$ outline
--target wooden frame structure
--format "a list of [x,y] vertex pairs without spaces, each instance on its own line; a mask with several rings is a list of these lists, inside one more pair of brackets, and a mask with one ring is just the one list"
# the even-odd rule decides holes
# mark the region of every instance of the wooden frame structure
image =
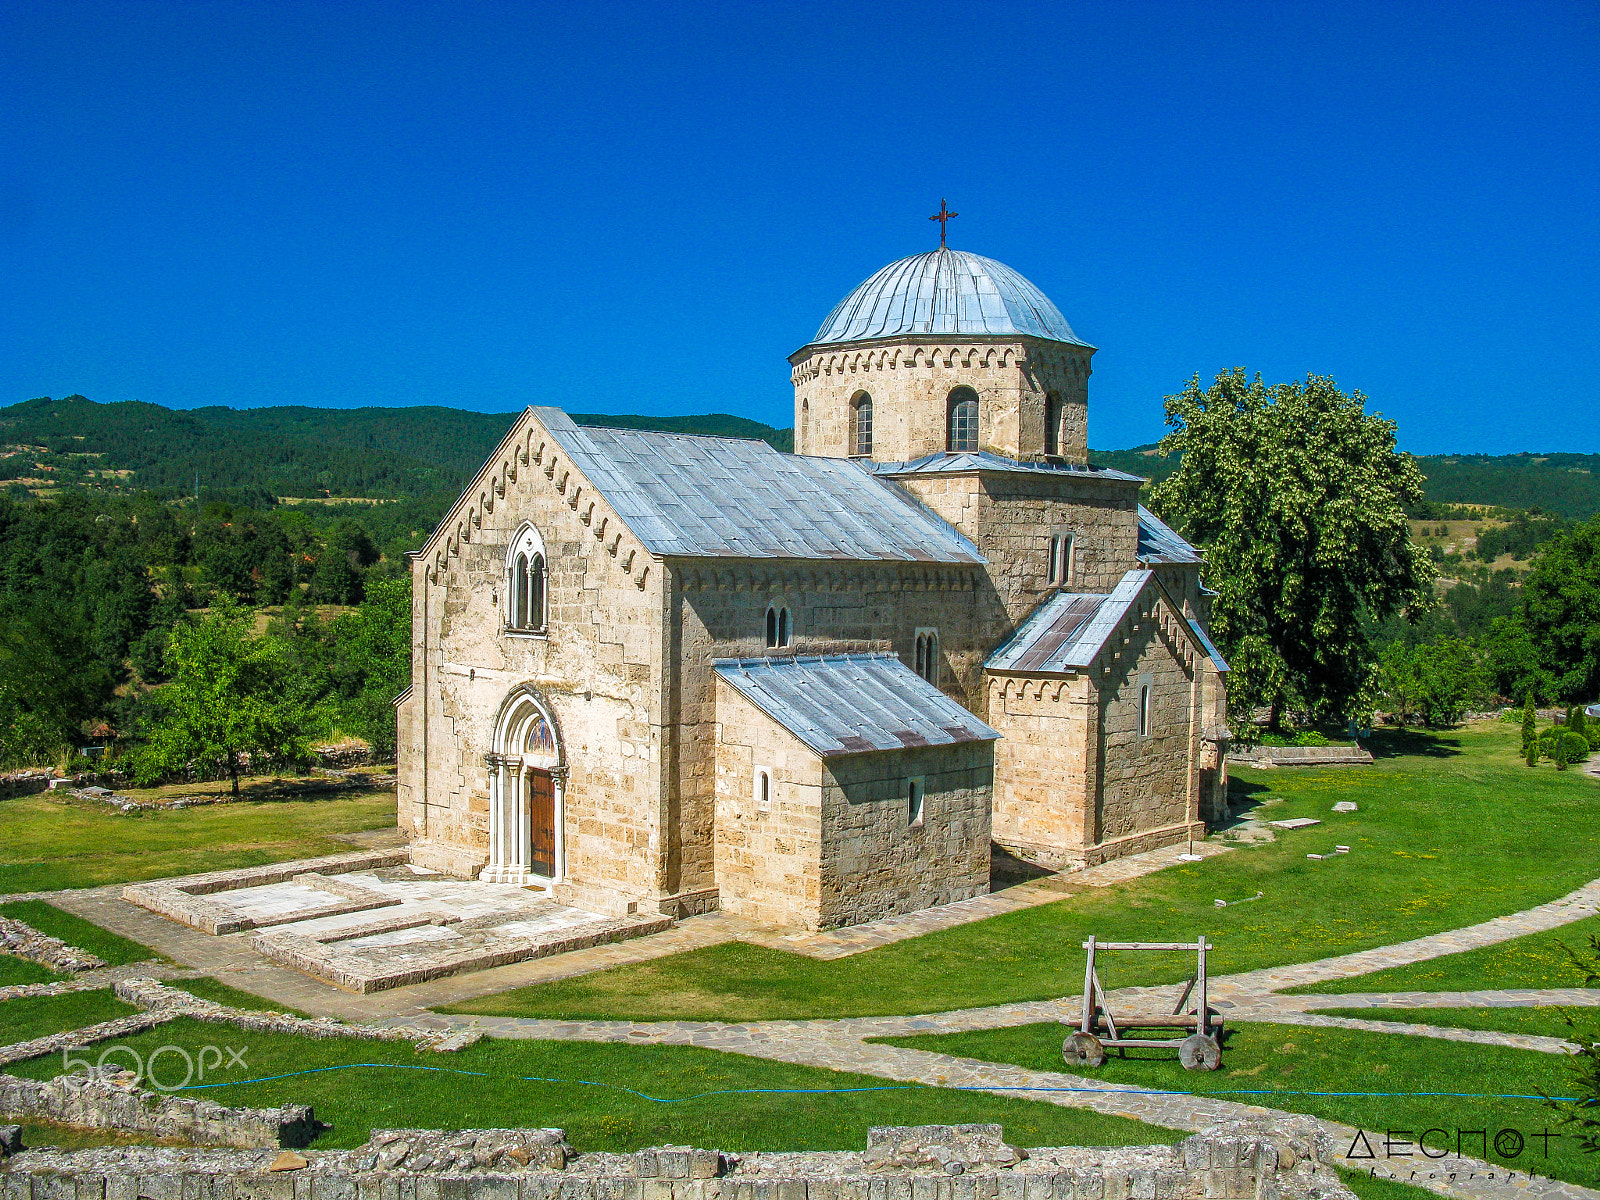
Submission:
[[[1097,1067],[1105,1063],[1105,1048],[1147,1047],[1170,1048],[1176,1043],[1172,1038],[1125,1037],[1125,1031],[1164,1029],[1185,1030],[1188,1035],[1177,1041],[1180,1062],[1187,1069],[1218,1069],[1222,1024],[1208,1004],[1207,983],[1207,952],[1213,949],[1203,936],[1191,943],[1099,942],[1092,936],[1081,945],[1087,951],[1082,1007],[1077,1031],[1063,1042],[1063,1058],[1069,1065]],[[1098,951],[1146,951],[1194,951],[1197,956],[1196,970],[1185,983],[1171,1014],[1164,1016],[1114,1016],[1098,975],[1096,960]],[[1195,999],[1194,1007],[1185,1011],[1192,995]]]

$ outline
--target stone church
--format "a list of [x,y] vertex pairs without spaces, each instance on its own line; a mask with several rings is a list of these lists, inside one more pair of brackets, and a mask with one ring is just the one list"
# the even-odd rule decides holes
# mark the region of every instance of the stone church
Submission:
[[718,909],[775,925],[812,929],[848,925],[986,893],[993,844],[1049,870],[1071,869],[1199,836],[1225,801],[1224,662],[1207,636],[1201,555],[1138,503],[1139,477],[1087,465],[1087,386],[1093,352],[1045,295],[1005,264],[945,247],[886,265],[847,296],[791,359],[797,452],[784,455],[763,442],[577,426],[560,408],[527,408],[424,547],[413,555],[413,681],[398,703],[399,817],[417,863],[458,876],[525,885],[592,912],[686,915]]

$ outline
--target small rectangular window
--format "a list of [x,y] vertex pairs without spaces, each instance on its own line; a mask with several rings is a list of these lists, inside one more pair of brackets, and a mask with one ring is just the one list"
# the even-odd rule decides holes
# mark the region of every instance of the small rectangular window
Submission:
[[923,777],[916,777],[908,780],[907,787],[908,825],[915,827],[923,824],[925,781]]

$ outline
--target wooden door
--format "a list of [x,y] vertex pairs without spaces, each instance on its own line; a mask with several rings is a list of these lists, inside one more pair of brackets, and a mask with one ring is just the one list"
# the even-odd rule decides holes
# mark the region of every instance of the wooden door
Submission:
[[535,874],[553,878],[556,872],[556,809],[553,779],[549,772],[530,768],[526,770],[531,838],[531,853],[530,870]]

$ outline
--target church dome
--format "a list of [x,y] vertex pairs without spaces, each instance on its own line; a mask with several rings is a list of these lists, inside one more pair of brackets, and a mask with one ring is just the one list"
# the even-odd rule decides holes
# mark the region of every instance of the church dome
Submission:
[[1025,335],[1084,346],[1055,305],[1031,282],[1006,265],[979,255],[944,248],[906,258],[885,266],[852,291],[827,317],[811,344],[840,343],[923,334],[947,334],[985,336]]

